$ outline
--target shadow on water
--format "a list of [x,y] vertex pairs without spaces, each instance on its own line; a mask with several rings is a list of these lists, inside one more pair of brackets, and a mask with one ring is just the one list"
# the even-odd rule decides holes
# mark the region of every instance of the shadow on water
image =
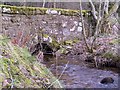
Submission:
[[[112,68],[106,68],[98,69],[93,67],[91,66],[93,65],[89,66],[83,61],[81,61],[77,58],[79,57],[71,58],[66,58],[66,56],[64,56],[57,58],[53,56],[49,55],[45,55],[44,58],[44,62],[43,62],[51,71],[61,82],[65,88],[117,88],[118,86],[118,74],[116,69]],[[104,78],[106,77],[112,77],[114,80],[114,82],[109,84],[101,84],[100,81]],[[69,60],[69,64],[67,64],[67,63]],[[62,74],[60,73],[65,72]],[[67,65],[66,67],[66,63]],[[112,70],[114,71],[111,71]]]

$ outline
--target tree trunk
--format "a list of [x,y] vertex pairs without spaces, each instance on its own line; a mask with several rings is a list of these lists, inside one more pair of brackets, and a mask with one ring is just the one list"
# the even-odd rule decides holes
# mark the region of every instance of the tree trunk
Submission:
[[82,25],[82,32],[85,43],[86,47],[89,52],[91,52],[93,51],[90,51],[89,44],[88,46],[86,35],[85,30],[83,17],[82,13],[82,9],[81,0],[80,1],[80,13]]

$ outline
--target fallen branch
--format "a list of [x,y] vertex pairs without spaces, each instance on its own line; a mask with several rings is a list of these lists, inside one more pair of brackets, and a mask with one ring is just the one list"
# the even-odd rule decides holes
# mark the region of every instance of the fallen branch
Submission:
[[64,69],[61,74],[56,81],[52,82],[51,85],[48,86],[48,88],[49,88],[60,79],[63,74],[69,63],[69,61],[68,61],[65,67],[64,68]]

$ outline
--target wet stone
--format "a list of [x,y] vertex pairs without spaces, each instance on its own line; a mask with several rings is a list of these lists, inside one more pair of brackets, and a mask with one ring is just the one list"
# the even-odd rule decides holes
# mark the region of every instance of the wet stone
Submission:
[[107,78],[103,78],[100,83],[105,84],[113,83],[114,81],[115,80],[111,77],[105,77]]

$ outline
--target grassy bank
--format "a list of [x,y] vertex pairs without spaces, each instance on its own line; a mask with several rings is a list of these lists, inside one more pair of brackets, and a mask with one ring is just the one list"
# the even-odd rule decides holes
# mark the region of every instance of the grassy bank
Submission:
[[[8,88],[12,87],[21,88],[48,88],[50,86],[56,88],[62,88],[61,84],[60,83],[52,74],[44,65],[38,62],[35,58],[36,57],[31,56],[31,55],[27,50],[26,48],[22,48],[17,46],[14,46],[7,37],[4,37],[0,35],[0,66],[0,89],[3,88]],[[52,82],[57,81],[54,83]]]

